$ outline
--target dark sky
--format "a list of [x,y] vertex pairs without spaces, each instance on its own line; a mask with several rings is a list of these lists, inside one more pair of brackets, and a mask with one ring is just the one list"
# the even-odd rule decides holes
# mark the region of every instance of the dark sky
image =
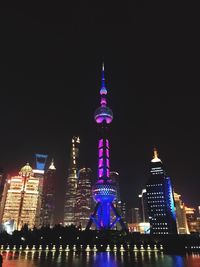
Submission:
[[5,8],[0,11],[1,32],[0,41],[1,45],[0,60],[0,119],[1,127],[0,150],[0,164],[6,172],[15,173],[28,161],[33,165],[35,153],[49,154],[49,161],[54,157],[57,170],[57,221],[62,219],[64,188],[69,159],[69,154],[72,136],[78,134],[81,140],[80,155],[80,165],[92,168],[96,178],[97,152],[97,128],[93,118],[94,111],[99,106],[99,93],[102,61],[105,61],[105,73],[108,92],[108,104],[113,110],[114,118],[111,128],[111,169],[118,171],[120,174],[122,197],[130,206],[138,206],[137,196],[147,181],[149,164],[154,146],[158,148],[160,157],[173,181],[176,192],[180,193],[185,204],[196,206],[200,204],[199,197],[200,176],[199,171],[200,150],[199,99],[197,95],[199,88],[199,46],[198,35],[194,27],[195,23],[183,16],[160,18],[145,15],[142,9],[135,9],[128,13],[111,13],[99,4],[99,7],[91,7],[84,10],[82,6],[65,9],[61,6],[51,7],[43,7]]

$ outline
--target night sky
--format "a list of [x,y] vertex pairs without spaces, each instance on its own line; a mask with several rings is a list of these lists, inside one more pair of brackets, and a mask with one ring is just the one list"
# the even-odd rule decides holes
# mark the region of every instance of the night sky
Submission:
[[155,18],[146,19],[142,9],[134,9],[131,14],[110,13],[102,6],[83,9],[83,7],[66,9],[58,6],[49,8],[40,6],[40,8],[7,8],[0,11],[1,32],[0,39],[1,46],[0,59],[0,123],[1,127],[0,148],[0,165],[6,173],[15,174],[27,162],[34,166],[34,153],[49,154],[48,163],[54,157],[57,170],[56,196],[57,200],[57,223],[62,219],[64,193],[72,135],[79,135],[81,140],[80,153],[80,166],[92,167],[95,181],[97,164],[97,127],[93,118],[94,111],[99,105],[99,92],[101,80],[101,63],[105,61],[105,74],[108,93],[108,106],[113,109],[114,119],[110,130],[111,136],[111,169],[120,173],[122,199],[127,202],[128,207],[138,207],[138,195],[148,179],[149,162],[152,158],[153,146],[157,147],[168,174],[172,179],[176,192],[181,194],[184,202],[189,206],[196,206],[200,204],[199,197],[200,176],[199,172],[200,150],[200,136],[199,99],[197,95],[199,88],[199,40],[193,23],[185,18],[176,19],[172,17],[159,20]]

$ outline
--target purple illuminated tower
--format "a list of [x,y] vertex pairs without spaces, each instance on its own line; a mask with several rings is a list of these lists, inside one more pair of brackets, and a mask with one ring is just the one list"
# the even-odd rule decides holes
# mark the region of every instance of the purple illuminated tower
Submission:
[[[107,90],[105,85],[104,68],[104,63],[102,66],[102,82],[100,92],[101,100],[100,102],[101,106],[95,110],[94,118],[99,128],[98,153],[98,178],[94,186],[92,191],[94,200],[97,203],[93,213],[91,216],[86,229],[89,229],[93,222],[98,230],[107,230],[113,228],[118,221],[124,230],[126,230],[125,224],[123,222],[121,217],[114,206],[113,203],[117,196],[116,184],[112,180],[110,177],[110,162],[109,153],[110,149],[108,135],[108,125],[112,122],[113,118],[113,113],[111,109],[107,105],[106,94],[107,96]],[[113,220],[113,216],[111,216],[111,211],[115,215]]]

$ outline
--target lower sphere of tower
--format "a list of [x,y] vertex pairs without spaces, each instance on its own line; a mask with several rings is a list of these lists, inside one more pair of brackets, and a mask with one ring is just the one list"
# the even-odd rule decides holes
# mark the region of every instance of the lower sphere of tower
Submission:
[[96,184],[93,188],[93,197],[96,202],[113,202],[116,198],[116,186],[112,184]]

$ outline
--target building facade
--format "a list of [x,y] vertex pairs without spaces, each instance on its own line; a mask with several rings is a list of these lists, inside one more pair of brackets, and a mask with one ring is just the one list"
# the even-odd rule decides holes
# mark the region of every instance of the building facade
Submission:
[[72,146],[70,158],[70,162],[69,166],[68,173],[66,188],[65,200],[64,209],[64,225],[67,226],[72,224],[75,225],[76,223],[75,216],[76,198],[78,179],[78,163],[77,161],[79,156],[79,152],[80,138],[75,136],[72,139]]
[[85,229],[87,225],[88,221],[88,219],[91,213],[92,203],[92,176],[92,170],[89,168],[83,168],[79,170],[78,175],[78,181],[76,197],[75,217],[76,225],[82,229]]
[[55,217],[55,195],[56,175],[56,169],[54,163],[54,161],[52,160],[50,165],[44,175],[44,181],[43,186],[42,199],[41,218],[41,225],[53,227],[55,223],[54,219]]
[[141,194],[138,195],[139,199],[139,206],[141,221],[143,222],[147,222],[149,221],[147,208],[147,204],[146,189],[142,189]]
[[181,195],[178,194],[174,192],[174,196],[176,211],[176,216],[177,228],[178,234],[187,234],[191,233],[189,231],[187,220],[186,213],[186,209],[184,204],[182,200],[181,199]]
[[199,221],[198,223],[197,218],[196,209],[192,207],[185,206],[185,210],[187,222],[190,234],[191,233],[198,232],[199,228]]
[[172,183],[170,177],[167,176],[165,171],[163,165],[162,161],[158,157],[157,151],[158,150],[154,149],[154,157],[151,161],[150,168],[150,173],[149,178],[146,185],[147,203],[147,207],[148,211],[150,226],[150,234],[177,234],[176,217],[175,206],[173,192],[173,188]]
[[43,181],[40,179],[34,176],[33,169],[27,163],[20,171],[18,176],[13,176],[7,181],[7,185],[5,190],[6,194],[4,197],[4,201],[2,215],[2,223],[6,223],[7,221],[14,220],[15,224],[15,229],[20,230],[26,223],[29,228],[38,227],[39,223],[39,218],[41,206],[41,191]]

